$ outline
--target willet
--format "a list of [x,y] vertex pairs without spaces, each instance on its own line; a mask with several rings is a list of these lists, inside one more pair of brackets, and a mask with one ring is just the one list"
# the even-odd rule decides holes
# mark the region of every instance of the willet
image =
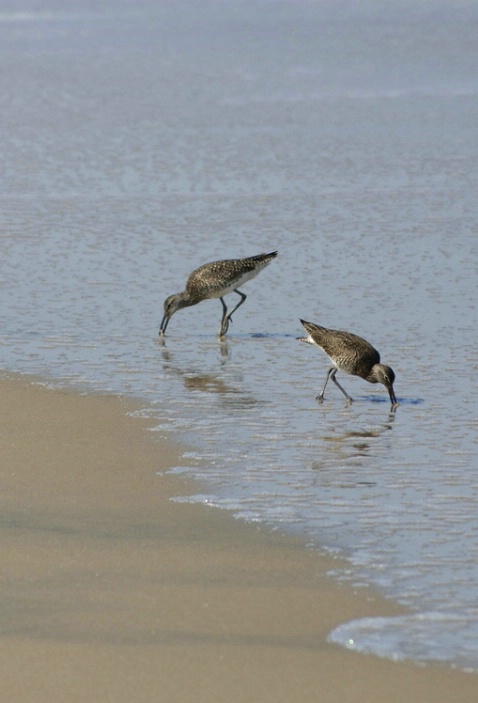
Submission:
[[328,372],[325,383],[317,398],[322,403],[329,378],[333,381],[346,397],[349,402],[353,400],[339,383],[335,377],[338,370],[360,377],[371,383],[382,383],[387,388],[393,408],[398,405],[393,386],[395,375],[390,367],[380,363],[380,354],[368,341],[352,333],[328,329],[307,321],[300,320],[309,335],[298,340],[319,346],[329,357],[333,365]]
[[[247,296],[237,288],[253,278],[277,256],[277,251],[267,254],[262,254],[247,258],[215,261],[202,265],[190,274],[184,291],[170,296],[164,301],[164,313],[159,332],[160,336],[164,335],[170,319],[177,310],[194,305],[208,299],[219,298],[222,304],[223,312],[219,336],[226,335],[233,314],[245,301]],[[223,297],[234,290],[241,298],[236,306],[229,313]]]

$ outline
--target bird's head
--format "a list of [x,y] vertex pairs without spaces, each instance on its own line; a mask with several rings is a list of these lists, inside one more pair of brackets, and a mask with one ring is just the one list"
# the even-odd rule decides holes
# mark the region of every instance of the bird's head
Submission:
[[182,296],[179,292],[179,294],[174,294],[167,297],[164,303],[164,314],[161,322],[160,329],[160,335],[164,334],[169,321],[175,312],[183,307],[186,307],[182,303]]
[[395,374],[392,368],[383,364],[375,364],[368,379],[366,379],[373,383],[382,383],[388,390],[392,405],[397,405],[397,401],[393,387],[393,384],[395,380]]

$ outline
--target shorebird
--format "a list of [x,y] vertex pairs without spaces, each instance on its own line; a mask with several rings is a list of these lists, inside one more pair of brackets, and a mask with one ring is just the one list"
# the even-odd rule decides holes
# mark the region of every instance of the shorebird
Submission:
[[333,365],[328,371],[325,383],[317,398],[321,402],[323,401],[325,389],[330,378],[335,383],[350,403],[353,400],[339,383],[335,376],[338,370],[360,377],[371,383],[382,383],[387,388],[393,408],[398,405],[393,386],[395,375],[392,369],[388,366],[380,363],[380,354],[368,341],[352,333],[328,329],[307,321],[300,320],[309,335],[306,337],[297,338],[301,341],[319,346],[329,357]]
[[[164,313],[159,332],[160,336],[164,335],[169,321],[174,313],[182,308],[194,305],[208,299],[219,298],[222,304],[223,312],[219,336],[226,335],[233,314],[245,301],[247,296],[238,289],[243,284],[253,278],[277,256],[277,251],[266,254],[260,254],[249,258],[214,261],[203,265],[192,272],[189,277],[184,291],[170,296],[164,301]],[[240,296],[240,300],[234,308],[229,313],[223,298],[229,293],[234,291]]]

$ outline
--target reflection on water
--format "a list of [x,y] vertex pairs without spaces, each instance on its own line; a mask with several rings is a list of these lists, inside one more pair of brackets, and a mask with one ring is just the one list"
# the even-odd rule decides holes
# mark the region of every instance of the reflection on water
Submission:
[[[167,341],[165,336],[159,336],[156,341],[158,345],[162,348],[163,352],[163,359],[168,362],[171,358],[167,345]],[[220,355],[227,358],[229,355],[229,346],[227,340],[223,337],[217,339],[218,346]]]
[[[395,413],[391,410],[388,422],[368,430],[352,430],[342,433],[327,434],[322,437],[323,447],[323,453],[320,460],[312,462],[311,469],[327,475],[323,478],[325,484],[336,483],[344,487],[348,482],[344,482],[344,467],[364,467],[365,471],[374,457],[383,450],[383,446],[375,441],[364,441],[368,440],[377,440],[386,432],[392,430],[392,424],[395,419]],[[352,478],[355,485],[377,485],[372,481],[364,481],[354,472]],[[338,464],[342,467],[331,476],[330,467]]]
[[390,411],[389,422],[382,427],[369,430],[358,431],[358,430],[351,431],[339,437],[337,435],[331,436],[323,436],[324,441],[337,442],[344,442],[351,438],[377,438],[385,431],[392,429],[392,424],[395,418],[395,413]]
[[[221,406],[228,408],[235,408],[240,409],[261,402],[254,398],[253,394],[242,389],[239,384],[233,385],[226,382],[220,374],[195,372],[191,367],[182,368],[174,362],[174,353],[168,350],[163,340],[161,350],[164,363],[164,371],[182,378],[185,390],[194,392],[213,393],[221,396]],[[220,367],[222,367],[229,357],[229,348],[228,343],[222,340],[218,342]]]

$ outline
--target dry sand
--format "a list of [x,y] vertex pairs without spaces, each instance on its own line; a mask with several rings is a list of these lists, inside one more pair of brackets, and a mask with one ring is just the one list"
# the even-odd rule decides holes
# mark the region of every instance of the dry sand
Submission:
[[178,460],[179,449],[147,430],[151,422],[125,416],[134,404],[115,397],[83,396],[51,390],[17,378],[1,380],[1,438],[0,483],[2,554],[0,617],[0,703],[243,703],[395,703],[457,703],[478,701],[478,677],[437,666],[420,667],[357,654],[327,643],[326,636],[339,623],[357,617],[398,612],[398,608],[369,593],[338,586],[325,573],[337,563],[303,548],[300,540],[238,522],[225,513],[200,506],[173,503],[169,498],[189,492],[192,487],[176,476],[156,474]]

